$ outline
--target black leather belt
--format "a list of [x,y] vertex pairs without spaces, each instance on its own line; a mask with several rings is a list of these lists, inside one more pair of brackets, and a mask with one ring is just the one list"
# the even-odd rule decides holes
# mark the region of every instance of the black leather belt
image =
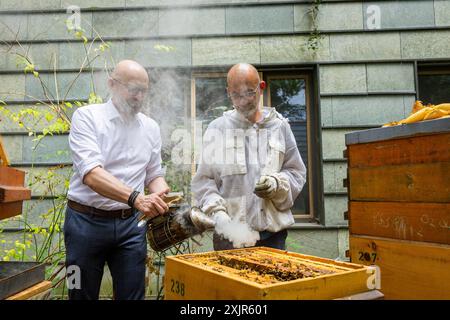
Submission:
[[128,209],[116,210],[104,210],[89,206],[84,205],[68,199],[68,206],[72,209],[78,212],[86,214],[90,214],[95,216],[107,218],[117,218],[126,219],[134,215],[136,210],[132,208]]

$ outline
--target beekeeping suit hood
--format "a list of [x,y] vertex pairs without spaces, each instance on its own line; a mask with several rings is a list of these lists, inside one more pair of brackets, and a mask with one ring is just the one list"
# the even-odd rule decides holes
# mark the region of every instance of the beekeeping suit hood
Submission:
[[[252,123],[235,110],[225,112],[223,116],[211,122],[206,131],[203,140],[202,153],[197,171],[192,182],[192,190],[196,203],[205,213],[210,215],[219,210],[224,210],[234,219],[245,221],[255,230],[277,232],[294,223],[291,211],[294,201],[299,194],[306,180],[306,170],[296,145],[295,139],[290,128],[288,121],[272,108],[261,108],[264,118],[258,123]],[[253,192],[256,183],[262,175],[269,175],[277,178],[278,190],[271,200],[258,198]]]

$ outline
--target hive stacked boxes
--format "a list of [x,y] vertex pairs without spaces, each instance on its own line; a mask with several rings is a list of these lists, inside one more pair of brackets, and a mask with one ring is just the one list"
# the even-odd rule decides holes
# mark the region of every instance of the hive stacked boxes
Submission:
[[348,166],[347,180],[345,184],[348,188],[348,212],[350,239],[350,247],[349,254],[352,262],[378,266],[381,274],[381,291],[387,299],[450,299],[450,118],[412,124],[354,132],[346,135]]

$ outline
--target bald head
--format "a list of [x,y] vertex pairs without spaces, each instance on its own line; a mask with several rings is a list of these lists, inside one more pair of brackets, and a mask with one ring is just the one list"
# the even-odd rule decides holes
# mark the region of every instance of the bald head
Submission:
[[129,118],[138,113],[142,109],[149,91],[149,79],[146,69],[136,62],[131,60],[122,60],[117,64],[108,81],[113,103],[124,118]]
[[260,77],[255,67],[246,63],[240,63],[232,66],[227,75],[227,91],[235,109],[250,121],[254,123],[260,119],[261,115],[259,108],[260,97],[262,90],[260,86]]
[[133,83],[148,84],[149,78],[148,80],[148,75],[144,67],[138,63],[132,60],[121,60],[116,66],[112,74],[112,77],[125,83]]
[[227,77],[227,87],[246,86],[254,87],[259,84],[260,80],[258,72],[255,67],[250,64],[244,63],[239,63],[230,68]]

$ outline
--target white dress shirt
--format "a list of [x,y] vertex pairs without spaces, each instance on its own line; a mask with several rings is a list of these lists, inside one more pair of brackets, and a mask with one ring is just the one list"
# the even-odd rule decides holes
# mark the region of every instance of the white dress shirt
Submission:
[[155,121],[139,112],[129,124],[125,123],[110,99],[107,103],[97,104],[81,107],[73,113],[69,138],[69,144],[72,156],[74,173],[71,179],[68,194],[69,199],[82,204],[106,210],[128,209],[130,206],[102,196],[83,183],[83,177],[94,168],[100,166],[132,189],[143,192],[144,188],[155,178],[163,175],[161,164],[161,139],[159,126]]

